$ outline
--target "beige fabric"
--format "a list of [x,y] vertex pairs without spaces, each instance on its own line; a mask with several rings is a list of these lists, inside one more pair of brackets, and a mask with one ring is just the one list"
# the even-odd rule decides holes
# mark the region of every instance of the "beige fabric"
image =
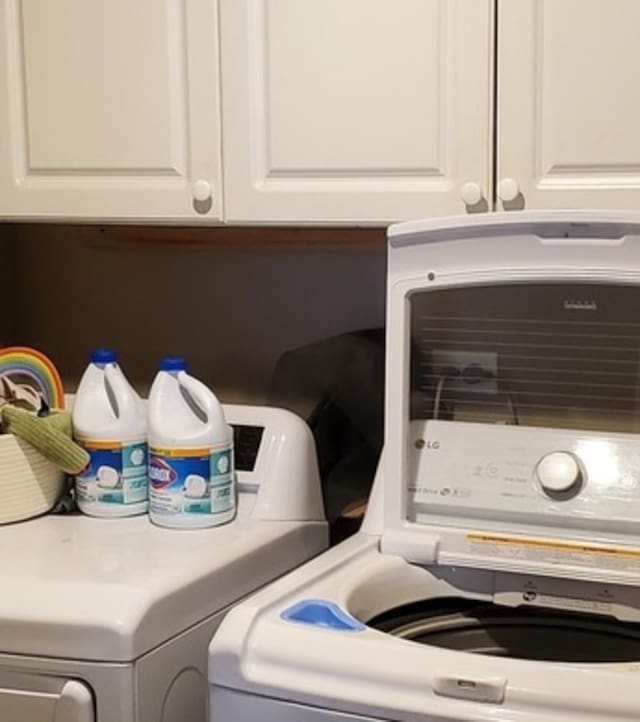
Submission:
[[39,411],[42,405],[42,398],[39,393],[27,384],[16,384],[7,377],[0,377],[0,406],[8,403],[19,408],[36,413]]
[[37,415],[42,406],[42,398],[38,392],[27,384],[18,384],[14,382],[7,377],[0,377],[0,433],[7,433],[3,426],[1,410],[4,405],[9,405]]

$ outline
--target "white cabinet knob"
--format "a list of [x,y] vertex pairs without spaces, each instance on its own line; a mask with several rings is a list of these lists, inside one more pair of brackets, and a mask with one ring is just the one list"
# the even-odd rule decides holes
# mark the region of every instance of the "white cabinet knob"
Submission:
[[558,451],[545,455],[539,462],[535,471],[536,476],[543,490],[551,494],[556,493],[567,492],[576,487],[582,480],[582,471],[576,459],[570,452]]
[[210,199],[212,194],[211,185],[207,181],[203,180],[198,180],[193,182],[191,188],[193,197],[195,201],[200,202],[204,202]]
[[466,205],[471,206],[475,205],[481,201],[483,197],[482,189],[476,182],[467,182],[462,185],[460,192],[462,200]]
[[518,184],[516,180],[507,176],[499,181],[497,187],[497,194],[500,200],[504,202],[510,202],[515,200],[518,196],[520,192]]

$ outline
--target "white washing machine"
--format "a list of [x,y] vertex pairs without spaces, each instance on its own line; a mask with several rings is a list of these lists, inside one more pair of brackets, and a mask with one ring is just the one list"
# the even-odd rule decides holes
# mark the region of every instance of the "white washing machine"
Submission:
[[389,230],[385,446],[365,524],[358,534],[233,609],[215,635],[209,650],[212,722],[345,722],[387,720],[413,722],[638,722],[640,709],[640,215],[547,212],[509,214],[401,224]]
[[252,592],[321,552],[327,545],[327,527],[324,518],[314,442],[305,422],[287,411],[272,408],[225,405],[226,419],[234,427],[239,509],[234,522],[207,530],[169,530],[153,526],[146,515],[124,519],[97,519],[80,515],[50,516],[0,528],[0,721],[6,722],[204,722],[208,719],[207,650],[212,634],[230,607]]

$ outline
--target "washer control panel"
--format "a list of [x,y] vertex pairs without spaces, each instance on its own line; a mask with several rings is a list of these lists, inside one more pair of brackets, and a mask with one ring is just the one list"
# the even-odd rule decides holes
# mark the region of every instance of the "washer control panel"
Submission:
[[431,420],[411,422],[409,446],[409,499],[416,517],[424,513],[578,529],[633,533],[640,533],[640,439],[634,434],[614,434],[530,427]]

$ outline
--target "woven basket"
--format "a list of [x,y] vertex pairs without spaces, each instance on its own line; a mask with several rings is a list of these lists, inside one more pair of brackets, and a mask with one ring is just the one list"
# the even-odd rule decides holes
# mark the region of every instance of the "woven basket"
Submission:
[[52,463],[46,459],[28,443],[10,434],[0,435],[0,525],[23,520],[49,512],[63,493],[65,486],[65,475]]

